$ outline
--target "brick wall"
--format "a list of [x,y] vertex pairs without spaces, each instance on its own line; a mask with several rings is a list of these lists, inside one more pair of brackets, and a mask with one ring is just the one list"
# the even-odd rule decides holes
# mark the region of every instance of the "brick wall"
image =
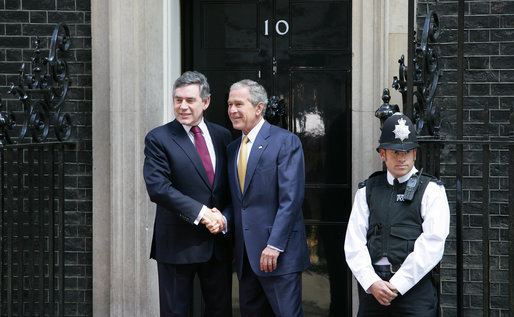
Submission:
[[[491,146],[490,151],[488,169],[484,171],[482,164],[482,145],[464,145],[463,184],[463,307],[464,316],[483,316],[483,264],[486,256],[489,260],[490,316],[509,316],[508,213],[509,185],[508,174],[509,156],[506,146]],[[510,134],[509,116],[514,110],[514,1],[465,1],[464,64],[464,139],[481,140],[485,135],[492,139]],[[458,1],[432,1],[418,0],[418,25],[422,25],[428,9],[436,9],[440,18],[441,34],[437,44],[440,67],[444,72],[438,88],[436,103],[441,107],[442,123],[441,134],[448,139],[456,139],[457,69],[457,41]],[[456,316],[457,299],[456,234],[455,202],[456,196],[456,145],[447,145],[443,150],[441,158],[441,176],[445,182],[452,209],[451,233],[446,246],[445,255],[442,262],[442,284],[441,303],[443,316]],[[484,190],[488,191],[490,204],[489,209],[489,254],[483,254],[482,236],[483,214],[482,194]],[[489,175],[489,189],[482,187],[483,172]]]
[[72,83],[63,110],[70,114],[74,125],[70,141],[74,143],[73,147],[66,150],[65,159],[65,263],[65,316],[91,316],[92,308],[92,161],[92,123],[91,28],[91,5],[90,0],[0,0],[0,96],[10,110],[16,110],[19,104],[13,96],[6,94],[11,82],[17,82],[17,74],[22,63],[30,63],[36,35],[40,37],[43,56],[47,56],[53,29],[60,21],[69,25],[72,41],[70,51],[65,57],[68,63]]

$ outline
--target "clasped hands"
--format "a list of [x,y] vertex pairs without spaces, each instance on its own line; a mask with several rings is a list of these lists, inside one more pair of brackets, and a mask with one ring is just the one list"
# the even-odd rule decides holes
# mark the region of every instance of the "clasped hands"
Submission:
[[213,234],[216,234],[222,232],[226,229],[226,225],[224,217],[218,209],[214,207],[214,208],[210,209],[209,208],[207,212],[205,212],[202,218],[201,223],[205,225],[209,231]]
[[370,286],[370,292],[381,305],[388,306],[390,305],[392,300],[398,296],[398,291],[392,284],[387,281],[380,280],[376,282]]

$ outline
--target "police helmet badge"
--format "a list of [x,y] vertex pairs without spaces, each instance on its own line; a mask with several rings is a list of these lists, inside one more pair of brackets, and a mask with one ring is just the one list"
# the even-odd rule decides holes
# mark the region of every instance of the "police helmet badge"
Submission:
[[379,145],[377,148],[377,152],[380,148],[398,151],[407,151],[419,147],[417,140],[416,130],[409,117],[399,112],[397,112],[387,119],[384,123],[379,141]]
[[406,125],[406,120],[402,118],[401,118],[399,119],[398,120],[398,125],[395,125],[395,130],[392,132],[395,134],[395,138],[400,139],[401,142],[403,142],[406,138],[407,140],[410,133],[409,126]]

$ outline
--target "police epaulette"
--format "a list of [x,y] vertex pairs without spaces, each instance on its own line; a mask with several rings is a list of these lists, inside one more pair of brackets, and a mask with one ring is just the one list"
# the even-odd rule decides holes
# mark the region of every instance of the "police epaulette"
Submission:
[[373,177],[384,174],[385,173],[387,172],[384,171],[379,171],[375,172],[368,177],[369,178],[363,181],[358,184],[358,188],[360,189],[366,186],[367,180]]
[[444,185],[444,182],[436,177],[430,174],[424,173],[422,173],[422,175],[428,177],[429,179],[429,181],[434,182],[438,185]]
[[375,177],[379,175],[385,174],[387,172],[385,171],[377,171],[375,172],[368,177],[368,179],[371,178]]
[[434,177],[429,180],[433,182],[434,182],[438,185],[444,185],[444,182],[441,180],[435,177]]

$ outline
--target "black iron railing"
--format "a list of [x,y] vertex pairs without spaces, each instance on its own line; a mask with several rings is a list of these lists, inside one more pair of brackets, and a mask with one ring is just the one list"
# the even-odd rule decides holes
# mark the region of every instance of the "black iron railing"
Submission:
[[2,241],[0,245],[1,263],[1,306],[2,316],[64,316],[64,170],[64,143],[43,143],[37,144],[8,145],[0,148],[0,172],[2,183],[0,187],[2,214],[0,218]]
[[[455,267],[450,266],[441,268],[454,271],[456,290],[454,297],[456,316],[463,316],[465,308],[464,291],[464,284],[472,281],[463,274],[469,266],[465,261],[465,257],[470,251],[465,251],[464,242],[467,238],[464,217],[471,217],[474,213],[482,219],[480,224],[474,223],[481,232],[481,250],[480,255],[482,259],[481,281],[482,285],[482,316],[489,316],[491,307],[491,270],[494,266],[490,261],[490,243],[501,238],[491,239],[491,217],[501,217],[502,210],[506,210],[506,216],[508,220],[504,225],[503,230],[508,230],[508,256],[507,264],[511,265],[514,260],[514,248],[512,242],[514,238],[514,196],[512,188],[514,188],[514,140],[510,137],[488,137],[481,140],[455,140],[420,139],[421,146],[418,165],[433,174],[443,178],[447,183],[446,190],[455,194],[449,195],[450,201],[454,203],[455,209],[455,241],[456,245],[455,254],[456,260]],[[440,156],[444,147],[451,147],[456,157],[453,175],[447,168],[446,173],[441,173]],[[480,187],[476,184],[471,188],[465,184],[471,175],[463,172],[463,166],[471,161],[476,165],[481,165],[481,173],[473,178],[481,178]],[[491,152],[498,158],[501,154],[508,159],[504,166],[506,171],[504,176],[490,176]],[[503,307],[513,313],[513,289],[514,276],[512,268],[509,268],[509,307]],[[511,113],[511,126],[514,132],[514,115]],[[498,201],[497,194],[503,194],[505,200]],[[481,161],[475,161],[478,152],[481,152]],[[502,230],[501,225],[495,224],[495,229]],[[493,207],[497,210],[492,213],[492,204],[501,205]],[[478,255],[479,249],[474,249],[473,253]],[[494,189],[491,184],[498,184]],[[481,194],[475,193],[481,190]],[[494,264],[497,268],[500,264]],[[453,305],[447,305],[450,309]],[[451,278],[448,282],[452,282]]]
[[[60,22],[55,28],[50,43],[48,57],[41,57],[42,51],[39,36],[35,41],[35,46],[31,66],[22,65],[16,83],[11,84],[8,92],[18,100],[7,100],[5,105],[0,98],[0,202],[1,206],[0,223],[0,316],[64,316],[64,213],[65,191],[64,182],[65,148],[73,143],[64,142],[70,138],[72,125],[70,114],[64,113],[63,108],[70,83],[68,67],[64,58],[71,44],[68,27]],[[54,135],[50,133],[53,126]]]

